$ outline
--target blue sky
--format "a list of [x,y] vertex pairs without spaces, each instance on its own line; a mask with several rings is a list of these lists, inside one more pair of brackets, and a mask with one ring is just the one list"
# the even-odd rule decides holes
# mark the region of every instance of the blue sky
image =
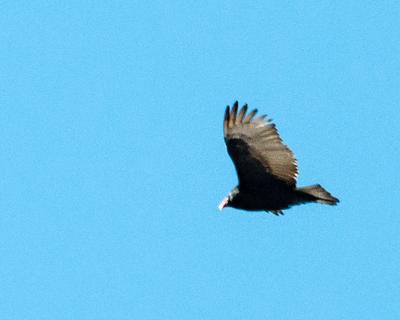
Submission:
[[[0,36],[0,167],[0,319],[400,319],[400,279],[400,218],[397,202],[399,195],[398,185],[400,81],[400,7],[397,1],[242,1],[64,1],[8,1],[1,3]],[[271,116],[278,127],[282,137],[295,153],[300,166],[299,185],[320,183],[342,201],[337,207],[310,205],[291,208],[283,217],[228,209],[220,213],[216,206],[235,184],[237,177],[221,136],[224,107],[237,99]]]

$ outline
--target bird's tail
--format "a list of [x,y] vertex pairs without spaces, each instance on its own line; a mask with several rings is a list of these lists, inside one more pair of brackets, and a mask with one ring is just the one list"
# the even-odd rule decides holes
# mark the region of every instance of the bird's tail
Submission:
[[316,202],[329,205],[336,205],[339,201],[340,200],[334,197],[320,185],[318,184],[314,185],[300,188],[297,189],[299,198],[301,199],[298,199],[302,202]]

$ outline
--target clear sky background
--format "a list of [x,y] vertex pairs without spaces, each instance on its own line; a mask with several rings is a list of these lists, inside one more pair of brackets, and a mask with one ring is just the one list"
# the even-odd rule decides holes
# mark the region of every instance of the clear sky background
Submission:
[[[400,6],[398,1],[276,1],[5,1],[0,6],[0,169],[0,319],[400,319],[400,214],[399,210],[400,86]],[[237,182],[235,170],[226,152],[222,134],[222,119],[225,106],[237,100],[272,116],[284,140],[295,153],[299,163],[299,186],[320,183],[342,201],[337,207],[317,205],[298,206],[288,210],[284,216],[227,209],[220,213],[216,206]]]

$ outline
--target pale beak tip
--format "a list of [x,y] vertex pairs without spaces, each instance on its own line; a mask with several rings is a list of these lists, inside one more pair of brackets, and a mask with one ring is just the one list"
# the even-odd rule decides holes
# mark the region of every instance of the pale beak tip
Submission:
[[228,198],[226,198],[228,197],[224,198],[221,202],[218,207],[219,211],[222,211],[224,207],[226,207],[228,203]]

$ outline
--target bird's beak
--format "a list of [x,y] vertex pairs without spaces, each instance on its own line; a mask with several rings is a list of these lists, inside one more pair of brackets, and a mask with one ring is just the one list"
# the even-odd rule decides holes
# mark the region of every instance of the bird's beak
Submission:
[[229,199],[228,197],[225,197],[221,202],[218,207],[218,208],[221,212],[225,206],[226,207],[228,203]]

